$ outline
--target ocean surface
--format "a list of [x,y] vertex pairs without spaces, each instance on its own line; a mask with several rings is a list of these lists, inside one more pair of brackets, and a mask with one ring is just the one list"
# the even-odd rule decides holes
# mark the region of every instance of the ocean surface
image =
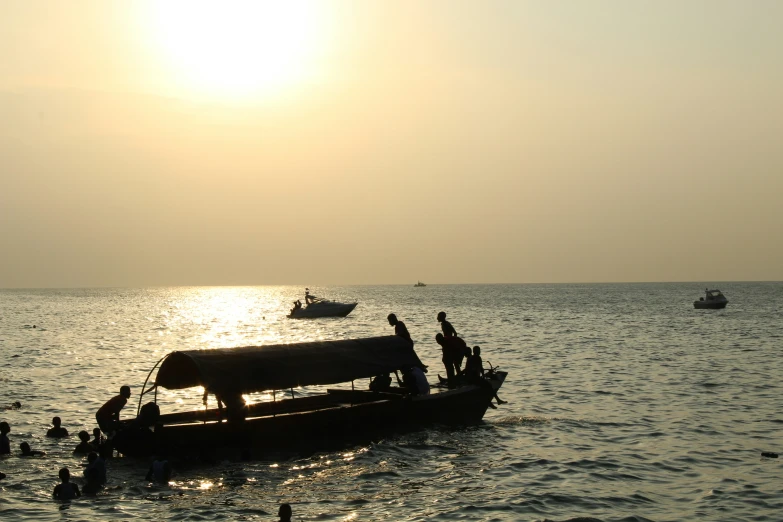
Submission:
[[[10,423],[12,456],[0,459],[0,517],[4,520],[275,520],[279,503],[291,502],[295,520],[324,521],[381,520],[658,521],[782,521],[783,509],[783,283],[723,283],[718,285],[730,301],[725,311],[695,310],[692,304],[708,283],[666,284],[368,286],[311,288],[314,294],[335,300],[360,302],[352,314],[345,319],[291,320],[284,318],[293,300],[304,297],[300,287],[208,287],[124,289],[0,290],[0,419]],[[337,451],[300,455],[274,455],[268,461],[175,462],[172,483],[155,487],[144,480],[149,462],[119,457],[108,462],[109,486],[99,496],[63,503],[50,499],[59,467],[67,466],[80,486],[83,458],[72,455],[80,429],[92,431],[96,409],[127,383],[134,391],[125,416],[135,413],[140,388],[153,365],[169,351],[393,334],[385,318],[392,311],[407,324],[432,381],[442,366],[434,335],[440,330],[435,315],[442,310],[468,344],[481,346],[484,361],[510,372],[499,395],[509,403],[487,413],[481,425],[457,429],[432,429],[374,440]],[[199,392],[159,393],[162,411],[181,411],[202,407]],[[53,416],[60,416],[72,437],[56,441],[44,437]],[[43,458],[20,458],[18,447],[23,440],[48,454]],[[15,400],[23,403],[20,410],[1,410]],[[782,453],[779,459],[762,457],[762,452]]]

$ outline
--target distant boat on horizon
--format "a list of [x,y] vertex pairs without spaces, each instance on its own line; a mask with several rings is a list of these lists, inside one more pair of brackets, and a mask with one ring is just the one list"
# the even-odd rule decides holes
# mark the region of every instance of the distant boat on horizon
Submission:
[[705,292],[705,297],[701,297],[698,301],[694,301],[694,307],[697,309],[721,309],[725,308],[728,302],[727,298],[723,295],[721,291],[717,289],[712,290],[706,289]]
[[423,287],[427,286],[426,284],[420,281],[419,281],[413,286],[416,287]]

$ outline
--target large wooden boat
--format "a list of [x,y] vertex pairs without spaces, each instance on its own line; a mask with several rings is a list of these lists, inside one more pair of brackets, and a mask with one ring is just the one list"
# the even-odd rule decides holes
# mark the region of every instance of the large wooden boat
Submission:
[[[478,423],[483,417],[493,396],[505,380],[506,372],[492,371],[483,385],[466,385],[453,389],[434,387],[428,395],[414,395],[399,387],[392,387],[383,392],[359,389],[355,381],[414,367],[425,369],[410,343],[399,335],[369,338],[221,349],[172,352],[159,361],[149,374],[139,401],[139,416],[114,436],[114,447],[127,456],[146,456],[157,452],[207,454],[222,448],[238,449],[245,456],[257,457],[276,449],[312,449],[362,440],[377,434],[383,435],[438,424],[454,425]],[[158,406],[141,404],[153,394],[156,403],[158,388],[174,390],[201,387],[227,405],[188,412],[158,415]],[[271,392],[273,400],[237,407],[237,397],[254,392]],[[146,386],[157,367],[157,373],[152,385]],[[345,388],[324,388],[344,382]],[[301,387],[298,397],[292,389]],[[279,399],[290,394],[293,398]]]

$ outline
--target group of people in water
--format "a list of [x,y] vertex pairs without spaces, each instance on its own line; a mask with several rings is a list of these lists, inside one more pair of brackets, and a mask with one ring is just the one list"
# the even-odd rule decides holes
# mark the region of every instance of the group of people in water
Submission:
[[[442,359],[446,372],[447,378],[442,382],[451,390],[462,384],[472,384],[487,389],[495,399],[498,405],[507,403],[500,399],[490,383],[485,378],[485,372],[480,347],[476,345],[472,351],[465,341],[457,335],[455,328],[446,318],[446,313],[441,311],[437,315],[437,320],[441,325],[442,333],[438,333],[435,338],[442,351]],[[403,379],[398,378],[398,384],[412,394],[417,395],[429,395],[430,387],[424,374],[426,367],[423,371],[418,367],[407,367],[402,369]],[[387,317],[390,326],[394,327],[396,335],[404,338],[413,344],[411,336],[405,324],[393,313]],[[370,384],[370,389],[374,391],[385,391],[389,389],[391,384],[391,374],[382,374],[375,377]],[[464,370],[462,366],[462,360],[466,360]],[[490,401],[489,407],[496,408]]]
[[[88,431],[83,430],[78,433],[79,443],[73,450],[73,455],[86,455],[87,462],[83,470],[84,484],[81,490],[76,483],[72,482],[70,470],[66,467],[60,468],[58,475],[61,482],[53,489],[53,497],[58,500],[69,500],[80,497],[83,493],[87,495],[96,495],[107,483],[106,460],[114,455],[110,437],[120,428],[120,413],[131,394],[130,387],[122,386],[119,394],[105,403],[96,413],[96,420],[99,426],[92,430],[92,440]],[[145,479],[150,482],[168,483],[171,475],[171,468],[166,458],[154,457]],[[3,420],[0,424],[0,457],[11,455],[11,446],[8,434],[12,431],[9,423]],[[63,439],[69,437],[68,431],[62,424],[61,418],[57,416],[52,419],[52,427],[47,430],[46,436],[50,438]],[[26,440],[19,444],[20,452],[18,456],[23,458],[34,457],[46,457],[46,452],[33,449]],[[21,403],[17,401],[4,410],[17,410],[21,408]],[[0,471],[0,480],[7,477]]]

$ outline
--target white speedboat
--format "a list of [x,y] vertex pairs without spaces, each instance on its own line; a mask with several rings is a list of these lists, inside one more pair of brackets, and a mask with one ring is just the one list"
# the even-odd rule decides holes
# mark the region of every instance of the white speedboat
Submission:
[[345,317],[356,307],[358,303],[345,303],[335,302],[324,299],[317,298],[304,306],[295,306],[287,317],[294,319],[316,318],[329,317]]
[[717,289],[710,290],[706,288],[705,292],[705,296],[694,302],[694,307],[697,309],[720,309],[725,308],[728,302],[727,298],[723,295],[721,291]]

